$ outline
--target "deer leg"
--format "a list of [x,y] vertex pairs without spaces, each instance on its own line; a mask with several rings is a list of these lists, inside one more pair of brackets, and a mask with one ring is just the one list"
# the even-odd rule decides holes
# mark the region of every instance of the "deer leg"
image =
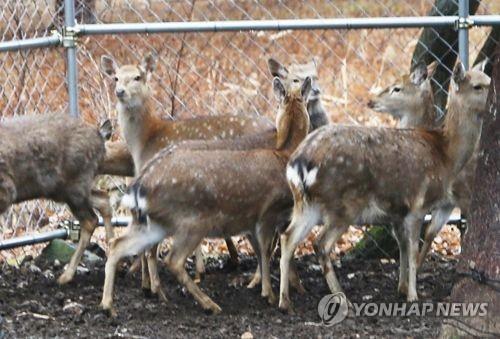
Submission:
[[403,295],[407,295],[408,291],[408,254],[407,256],[408,251],[407,244],[404,233],[404,229],[402,223],[399,223],[393,226],[393,234],[396,239],[398,243],[399,251],[399,275],[398,292]]
[[157,243],[163,239],[165,235],[165,231],[161,228],[148,226],[147,229],[143,229],[140,233],[135,229],[129,229],[128,233],[112,240],[110,244],[110,248],[105,270],[105,279],[101,304],[102,308],[113,316],[117,314],[116,313],[112,306],[113,300],[113,293],[116,270],[119,261],[126,256],[133,255],[144,250],[149,247]]
[[238,256],[238,252],[231,237],[229,236],[224,238],[227,246],[230,257],[229,262],[230,267],[234,269],[235,268],[238,266],[239,260]]
[[91,219],[85,219],[81,221],[80,238],[77,247],[70,260],[67,267],[63,273],[58,279],[57,282],[61,285],[69,283],[73,279],[77,269],[78,265],[85,250],[90,243],[91,237],[94,231],[96,226],[96,222],[95,218]]
[[197,283],[201,282],[202,277],[205,273],[204,256],[202,251],[201,244],[196,248],[195,253],[195,282]]
[[247,238],[250,242],[255,253],[258,259],[257,262],[257,267],[255,272],[250,282],[246,287],[250,289],[253,288],[261,283],[262,277],[261,263],[259,255],[260,255],[259,250],[259,244],[255,236],[256,235],[251,235],[247,236]]
[[149,269],[146,256],[147,254],[146,252],[142,252],[140,255],[141,269],[141,287],[143,292],[146,297],[152,297],[151,284],[149,273]]
[[325,223],[313,246],[324,275],[330,290],[333,293],[342,292],[341,286],[336,276],[330,257],[331,250],[342,234],[346,231],[348,226],[342,226],[336,227],[329,224]]
[[406,237],[408,252],[408,288],[407,301],[410,302],[417,301],[418,299],[417,291],[416,287],[417,269],[417,261],[419,246],[419,242],[420,232],[422,224],[423,216],[419,216],[410,214],[404,219],[404,229]]
[[299,243],[304,240],[307,235],[316,224],[318,220],[308,219],[308,213],[304,213],[304,209],[312,207],[306,206],[302,211],[298,212],[294,209],[291,223],[281,235],[281,248],[280,271],[280,293],[279,308],[285,311],[292,312],[289,295],[290,264],[295,250]]
[[153,247],[145,252],[149,274],[150,280],[151,291],[153,295],[157,295],[161,300],[166,302],[167,300],[166,296],[161,287],[161,284],[158,272],[158,259],[157,261],[158,253],[158,244],[154,244]]
[[113,227],[111,223],[112,214],[112,210],[111,205],[109,201],[109,195],[105,191],[93,189],[91,192],[90,200],[93,207],[98,210],[103,219],[106,234],[106,238],[107,244],[114,236],[114,232]]
[[273,218],[268,218],[271,219],[257,224],[257,227],[255,237],[258,243],[259,251],[260,264],[262,279],[262,289],[261,296],[267,299],[269,304],[274,304],[276,301],[276,297],[272,289],[271,281],[270,266],[270,260],[273,248],[272,249],[273,239],[275,232]]
[[426,256],[430,249],[433,241],[436,236],[449,219],[454,207],[453,205],[447,205],[433,211],[432,215],[432,219],[430,225],[426,228],[424,241],[418,257],[417,266],[419,269],[424,262]]
[[191,278],[185,269],[185,262],[187,258],[195,249],[199,244],[202,238],[196,235],[188,232],[189,227],[184,226],[174,234],[171,249],[166,259],[167,266],[171,272],[177,279],[180,284],[186,287],[203,309],[216,313],[221,313],[221,308],[206,295]]

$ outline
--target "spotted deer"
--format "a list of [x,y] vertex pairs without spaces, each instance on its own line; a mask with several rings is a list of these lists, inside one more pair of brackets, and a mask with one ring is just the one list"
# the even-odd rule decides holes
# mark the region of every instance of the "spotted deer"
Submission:
[[316,224],[323,223],[323,228],[314,245],[315,250],[330,290],[337,293],[341,289],[329,257],[332,247],[350,224],[381,222],[391,225],[398,241],[400,252],[399,292],[406,295],[408,301],[417,301],[416,280],[418,242],[422,220],[427,212],[448,204],[452,198],[450,191],[455,179],[472,155],[481,131],[487,93],[490,80],[487,75],[476,70],[466,71],[460,62],[454,70],[447,114],[442,130],[375,128],[334,125],[321,128],[309,135],[292,156],[287,166],[287,179],[295,200],[291,223],[281,235],[281,270],[279,307],[284,310],[291,310],[288,288],[289,265],[297,245]]
[[[388,87],[369,102],[368,106],[378,112],[387,112],[399,120],[399,128],[414,128],[437,129],[441,124],[435,112],[431,86],[429,76],[433,71],[436,64],[430,64],[428,72],[425,64],[418,64],[409,77],[406,76]],[[472,187],[475,171],[477,155],[477,144],[473,155],[463,170],[458,175],[452,187],[453,198],[451,203],[433,211],[431,223],[425,230],[424,241],[418,259],[418,266],[420,267],[426,256],[436,235],[447,222],[455,206],[458,206],[467,215],[469,210]],[[488,60],[483,61],[472,69],[483,72]],[[404,109],[397,109],[404,106]]]
[[291,193],[286,183],[285,170],[287,159],[309,132],[309,120],[304,101],[311,89],[311,81],[308,77],[301,85],[299,79],[285,88],[279,77],[273,80],[274,90],[280,102],[276,119],[277,132],[267,138],[274,143],[274,147],[254,148],[247,150],[213,150],[167,149],[159,153],[145,166],[122,202],[130,208],[141,227],[130,227],[129,233],[113,241],[106,266],[106,275],[101,306],[113,314],[112,299],[115,273],[118,262],[123,257],[145,249],[160,241],[167,235],[173,236],[172,247],[166,259],[167,267],[195,298],[203,309],[217,313],[222,310],[191,280],[184,267],[186,259],[205,236],[226,236],[243,233],[250,233],[256,244],[255,248],[262,272],[262,296],[273,302],[275,297],[271,288],[269,266],[272,240],[277,228],[287,222],[292,204]]
[[112,211],[106,193],[98,190],[91,190],[92,184],[105,153],[104,143],[111,133],[111,124],[107,120],[99,129],[64,114],[42,114],[18,117],[4,120],[0,125],[0,213],[4,212],[10,205],[28,200],[43,198],[66,203],[81,225],[81,236],[76,250],[63,274],[59,277],[58,282],[62,284],[68,282],[74,276],[80,258],[90,241],[91,235],[97,224],[97,217],[93,209],[97,209],[103,218],[107,236],[112,237],[111,215]]
[[[119,67],[111,57],[104,56],[101,63],[103,71],[115,80],[120,124],[126,143],[110,143],[105,161],[106,167],[102,167],[102,173],[113,174],[120,172],[129,174],[133,163],[142,164],[160,149],[174,142],[192,139],[230,139],[253,134],[273,127],[267,119],[260,117],[230,116],[206,117],[173,122],[161,120],[154,115],[150,108],[150,96],[146,81],[153,70],[155,61],[152,56],[147,56],[140,66],[130,65]],[[303,82],[306,74],[311,74],[313,81],[313,93],[308,100],[308,107],[310,115],[315,117],[316,126],[327,122],[326,115],[319,99],[320,90],[317,81],[316,67],[312,64],[294,64],[290,66],[290,71],[274,60],[270,58],[269,67],[271,73],[279,72],[279,76],[285,81],[292,79],[298,79]],[[237,252],[232,242],[226,239],[228,247],[233,264],[237,263]],[[199,254],[196,262],[197,274],[204,269]],[[131,101],[135,101],[131,108],[127,107]],[[133,155],[126,154],[137,153],[134,160]],[[146,118],[129,118],[139,116]],[[253,285],[258,281],[257,275]],[[144,156],[137,156],[138,152]],[[220,147],[213,144],[212,147]]]

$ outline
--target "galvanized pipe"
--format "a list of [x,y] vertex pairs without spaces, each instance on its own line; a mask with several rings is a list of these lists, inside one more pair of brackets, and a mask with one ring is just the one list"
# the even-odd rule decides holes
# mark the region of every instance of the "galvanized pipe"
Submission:
[[48,47],[52,46],[56,46],[60,44],[62,40],[60,33],[55,33],[50,36],[44,37],[27,39],[19,40],[15,40],[3,42],[0,42],[0,52],[5,52],[23,50],[38,48]]
[[469,18],[473,26],[496,26],[500,25],[500,15],[473,15],[469,17]]
[[72,39],[68,39],[68,32],[73,32],[69,29],[75,25],[75,11],[74,0],[64,0],[65,30],[65,35],[63,38],[63,46],[66,47],[67,61],[67,81],[69,101],[69,112],[71,116],[78,117],[78,98],[77,75],[77,62],[75,41]]
[[380,28],[408,28],[454,26],[459,17],[455,16],[423,16],[421,17],[389,17],[367,18],[346,18],[312,19],[270,20],[213,21],[203,22],[173,22],[139,23],[95,24],[87,24],[77,25],[75,28],[78,34],[85,35],[110,34],[153,33],[209,32],[242,31],[283,30],[300,30],[323,29],[357,29]]
[[45,242],[50,241],[54,239],[65,239],[68,237],[69,233],[67,229],[62,228],[56,230],[38,234],[31,235],[15,238],[8,239],[0,241],[0,250],[7,250],[23,246],[32,245]]
[[469,0],[459,0],[459,7],[458,38],[459,56],[462,63],[467,71],[469,67],[469,29],[468,25],[469,15]]

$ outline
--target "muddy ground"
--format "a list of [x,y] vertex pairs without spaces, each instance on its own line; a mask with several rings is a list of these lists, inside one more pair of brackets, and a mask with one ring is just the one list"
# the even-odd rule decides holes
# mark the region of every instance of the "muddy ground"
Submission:
[[[58,287],[52,275],[58,276],[63,268],[40,263],[34,268],[30,262],[24,264],[22,269],[3,268],[0,275],[0,337],[119,337],[135,338],[210,337],[239,337],[246,332],[251,332],[254,338],[287,337],[365,337],[369,336],[430,338],[438,335],[440,324],[439,319],[414,317],[382,318],[365,317],[361,318],[349,317],[341,323],[332,327],[321,326],[316,307],[320,299],[329,292],[316,260],[311,256],[304,256],[298,260],[298,266],[307,294],[299,295],[291,290],[296,315],[283,314],[263,300],[258,289],[248,290],[244,283],[251,275],[256,265],[255,259],[248,257],[240,258],[241,264],[236,270],[229,271],[225,266],[225,259],[210,259],[204,279],[200,285],[223,309],[222,315],[206,315],[190,296],[186,294],[163,266],[161,270],[161,277],[169,298],[169,303],[145,298],[140,288],[139,275],[129,276],[123,271],[117,277],[115,300],[118,317],[112,320],[98,309],[104,277],[104,263],[99,263],[87,272],[80,272],[69,286]],[[377,260],[365,260],[352,262],[343,262],[337,273],[347,295],[352,302],[404,301],[397,294],[398,268],[396,263]],[[447,298],[456,279],[454,262],[435,257],[428,260],[419,275],[419,294],[422,301],[442,301]],[[273,264],[273,288],[277,294],[278,289],[279,263],[275,260]]]

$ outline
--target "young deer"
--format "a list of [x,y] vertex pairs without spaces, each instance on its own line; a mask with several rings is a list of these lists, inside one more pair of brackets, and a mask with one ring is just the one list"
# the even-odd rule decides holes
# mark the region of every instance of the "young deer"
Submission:
[[44,198],[66,203],[81,225],[81,237],[77,248],[65,272],[59,277],[58,282],[63,284],[71,280],[75,273],[80,258],[90,241],[91,235],[97,224],[97,218],[93,210],[95,207],[101,214],[105,223],[107,237],[112,238],[111,215],[111,208],[105,192],[91,189],[93,180],[104,157],[104,142],[111,134],[111,124],[107,121],[98,129],[88,125],[81,121],[62,114],[43,114],[26,116],[4,120],[0,125],[0,213],[4,212],[11,204],[33,199]]
[[[436,129],[440,127],[440,123],[435,112],[430,80],[427,76],[431,74],[436,65],[430,64],[428,72],[425,64],[418,64],[409,77],[404,77],[386,89],[367,104],[377,112],[388,112],[399,120],[399,127],[406,128],[415,128]],[[472,191],[472,184],[474,177],[477,155],[477,146],[473,155],[465,167],[459,174],[452,187],[453,202],[436,210],[432,211],[432,218],[431,223],[425,230],[425,236],[418,260],[418,267],[422,264],[431,246],[433,240],[437,234],[446,223],[456,204],[467,215],[468,213]],[[479,64],[472,69],[483,73],[487,60]],[[398,111],[398,107],[406,108]]]
[[[327,114],[323,106],[320,98],[321,90],[318,83],[317,64],[315,60],[305,64],[299,64],[293,63],[286,67],[276,60],[271,57],[268,61],[269,70],[273,77],[279,77],[286,85],[293,79],[298,78],[302,83],[306,77],[310,77],[312,81],[312,91],[307,100],[307,109],[311,123],[310,131],[314,130],[328,123]],[[106,142],[106,156],[101,167],[99,169],[100,174],[127,176],[134,177],[134,163],[131,155],[126,143],[122,142]],[[254,130],[250,129],[249,134],[254,133]],[[107,63],[113,63],[109,59]]]
[[[126,144],[133,156],[126,157],[127,152],[123,144],[117,144],[110,156],[105,159],[105,163],[109,165],[103,170],[112,169],[116,173],[121,169],[125,173],[130,172],[130,161],[134,161],[136,171],[159,150],[172,143],[184,140],[197,139],[209,140],[220,139],[230,139],[253,134],[273,128],[269,120],[263,117],[229,116],[206,117],[172,122],[161,120],[150,110],[150,93],[146,82],[147,78],[154,69],[155,59],[149,54],[140,66],[129,65],[118,67],[111,57],[103,56],[101,62],[102,68],[106,74],[114,78],[116,85],[116,92],[119,100],[117,105],[120,124]],[[311,114],[315,116],[322,114],[326,117],[319,101],[319,87],[315,85],[315,95],[307,102],[311,109]],[[316,77],[315,68],[305,65],[296,65],[291,68],[300,71],[300,81],[304,80],[303,74],[309,72]],[[237,251],[230,239],[226,240],[233,264],[237,264]],[[288,81],[299,78],[295,73],[281,70],[282,79]],[[201,260],[202,256],[197,255],[197,273],[204,270]],[[144,287],[148,289],[148,283],[143,270]],[[269,67],[272,74],[274,69],[270,62]]]
[[278,61],[272,58],[268,58],[268,65],[270,72],[274,77],[278,77],[287,85],[294,79],[298,79],[303,82],[305,78],[310,77],[312,81],[312,89],[307,101],[307,109],[310,121],[310,132],[320,127],[329,123],[327,115],[320,98],[321,92],[318,81],[317,62],[314,58],[311,62],[304,64],[300,64],[294,63],[290,64],[288,68],[283,65]]
[[[114,278],[117,264],[120,259],[151,246],[170,234],[173,238],[173,244],[166,260],[167,267],[205,309],[217,313],[222,310],[191,280],[184,267],[186,259],[204,237],[250,233],[258,245],[255,249],[262,272],[262,296],[273,302],[275,298],[271,288],[269,266],[272,239],[278,226],[287,222],[292,204],[292,197],[286,184],[285,169],[287,159],[307,134],[309,129],[309,120],[305,105],[305,99],[310,92],[311,81],[307,78],[301,86],[298,79],[285,89],[278,77],[273,82],[275,92],[280,100],[277,118],[277,131],[270,139],[274,142],[275,148],[259,148],[247,150],[199,150],[170,148],[161,152],[145,166],[123,201],[134,213],[136,221],[142,223],[142,228],[130,227],[130,233],[113,241],[106,266],[106,275],[101,306],[113,314],[112,301]],[[146,216],[149,222],[144,226]]]
[[435,62],[428,66],[423,63],[419,63],[409,75],[404,75],[382,91],[374,98],[368,102],[368,107],[377,112],[388,113],[398,120],[398,128],[410,128],[419,127],[429,129],[434,129],[438,123],[438,119],[434,105],[433,94],[429,76],[433,71],[435,67]]
[[281,237],[282,254],[280,264],[281,271],[279,308],[290,309],[288,286],[288,272],[294,249],[313,227],[321,222],[325,225],[314,246],[330,290],[334,292],[342,290],[333,269],[329,256],[332,247],[350,224],[382,222],[392,225],[400,247],[400,264],[399,291],[407,296],[408,301],[417,301],[416,282],[418,243],[422,219],[428,211],[450,203],[450,188],[456,177],[470,158],[480,134],[489,78],[486,74],[473,70],[466,73],[462,64],[458,64],[454,71],[447,116],[442,131],[381,128],[370,128],[354,126],[330,126],[322,128],[309,135],[292,156],[287,167],[287,178],[294,197],[294,206],[291,223]]
[[[119,123],[122,135],[131,154],[134,165],[134,172],[138,173],[144,164],[156,154],[159,150],[172,143],[184,140],[201,139],[210,140],[234,138],[246,134],[256,133],[273,127],[269,119],[262,117],[232,116],[219,116],[205,117],[176,121],[169,121],[161,119],[151,108],[151,95],[147,80],[151,75],[156,62],[155,57],[150,54],[145,57],[141,65],[125,65],[120,68],[110,56],[102,56],[101,65],[104,73],[113,78],[115,82],[115,92],[118,99],[117,106]],[[146,292],[150,289],[150,283],[147,274],[147,264],[145,259],[142,255],[142,275],[143,287]],[[237,262],[237,252],[230,238],[226,240],[232,259]],[[197,271],[204,269],[200,264],[201,257],[197,262]],[[155,254],[156,247],[152,250]],[[122,150],[121,154],[126,154]]]

